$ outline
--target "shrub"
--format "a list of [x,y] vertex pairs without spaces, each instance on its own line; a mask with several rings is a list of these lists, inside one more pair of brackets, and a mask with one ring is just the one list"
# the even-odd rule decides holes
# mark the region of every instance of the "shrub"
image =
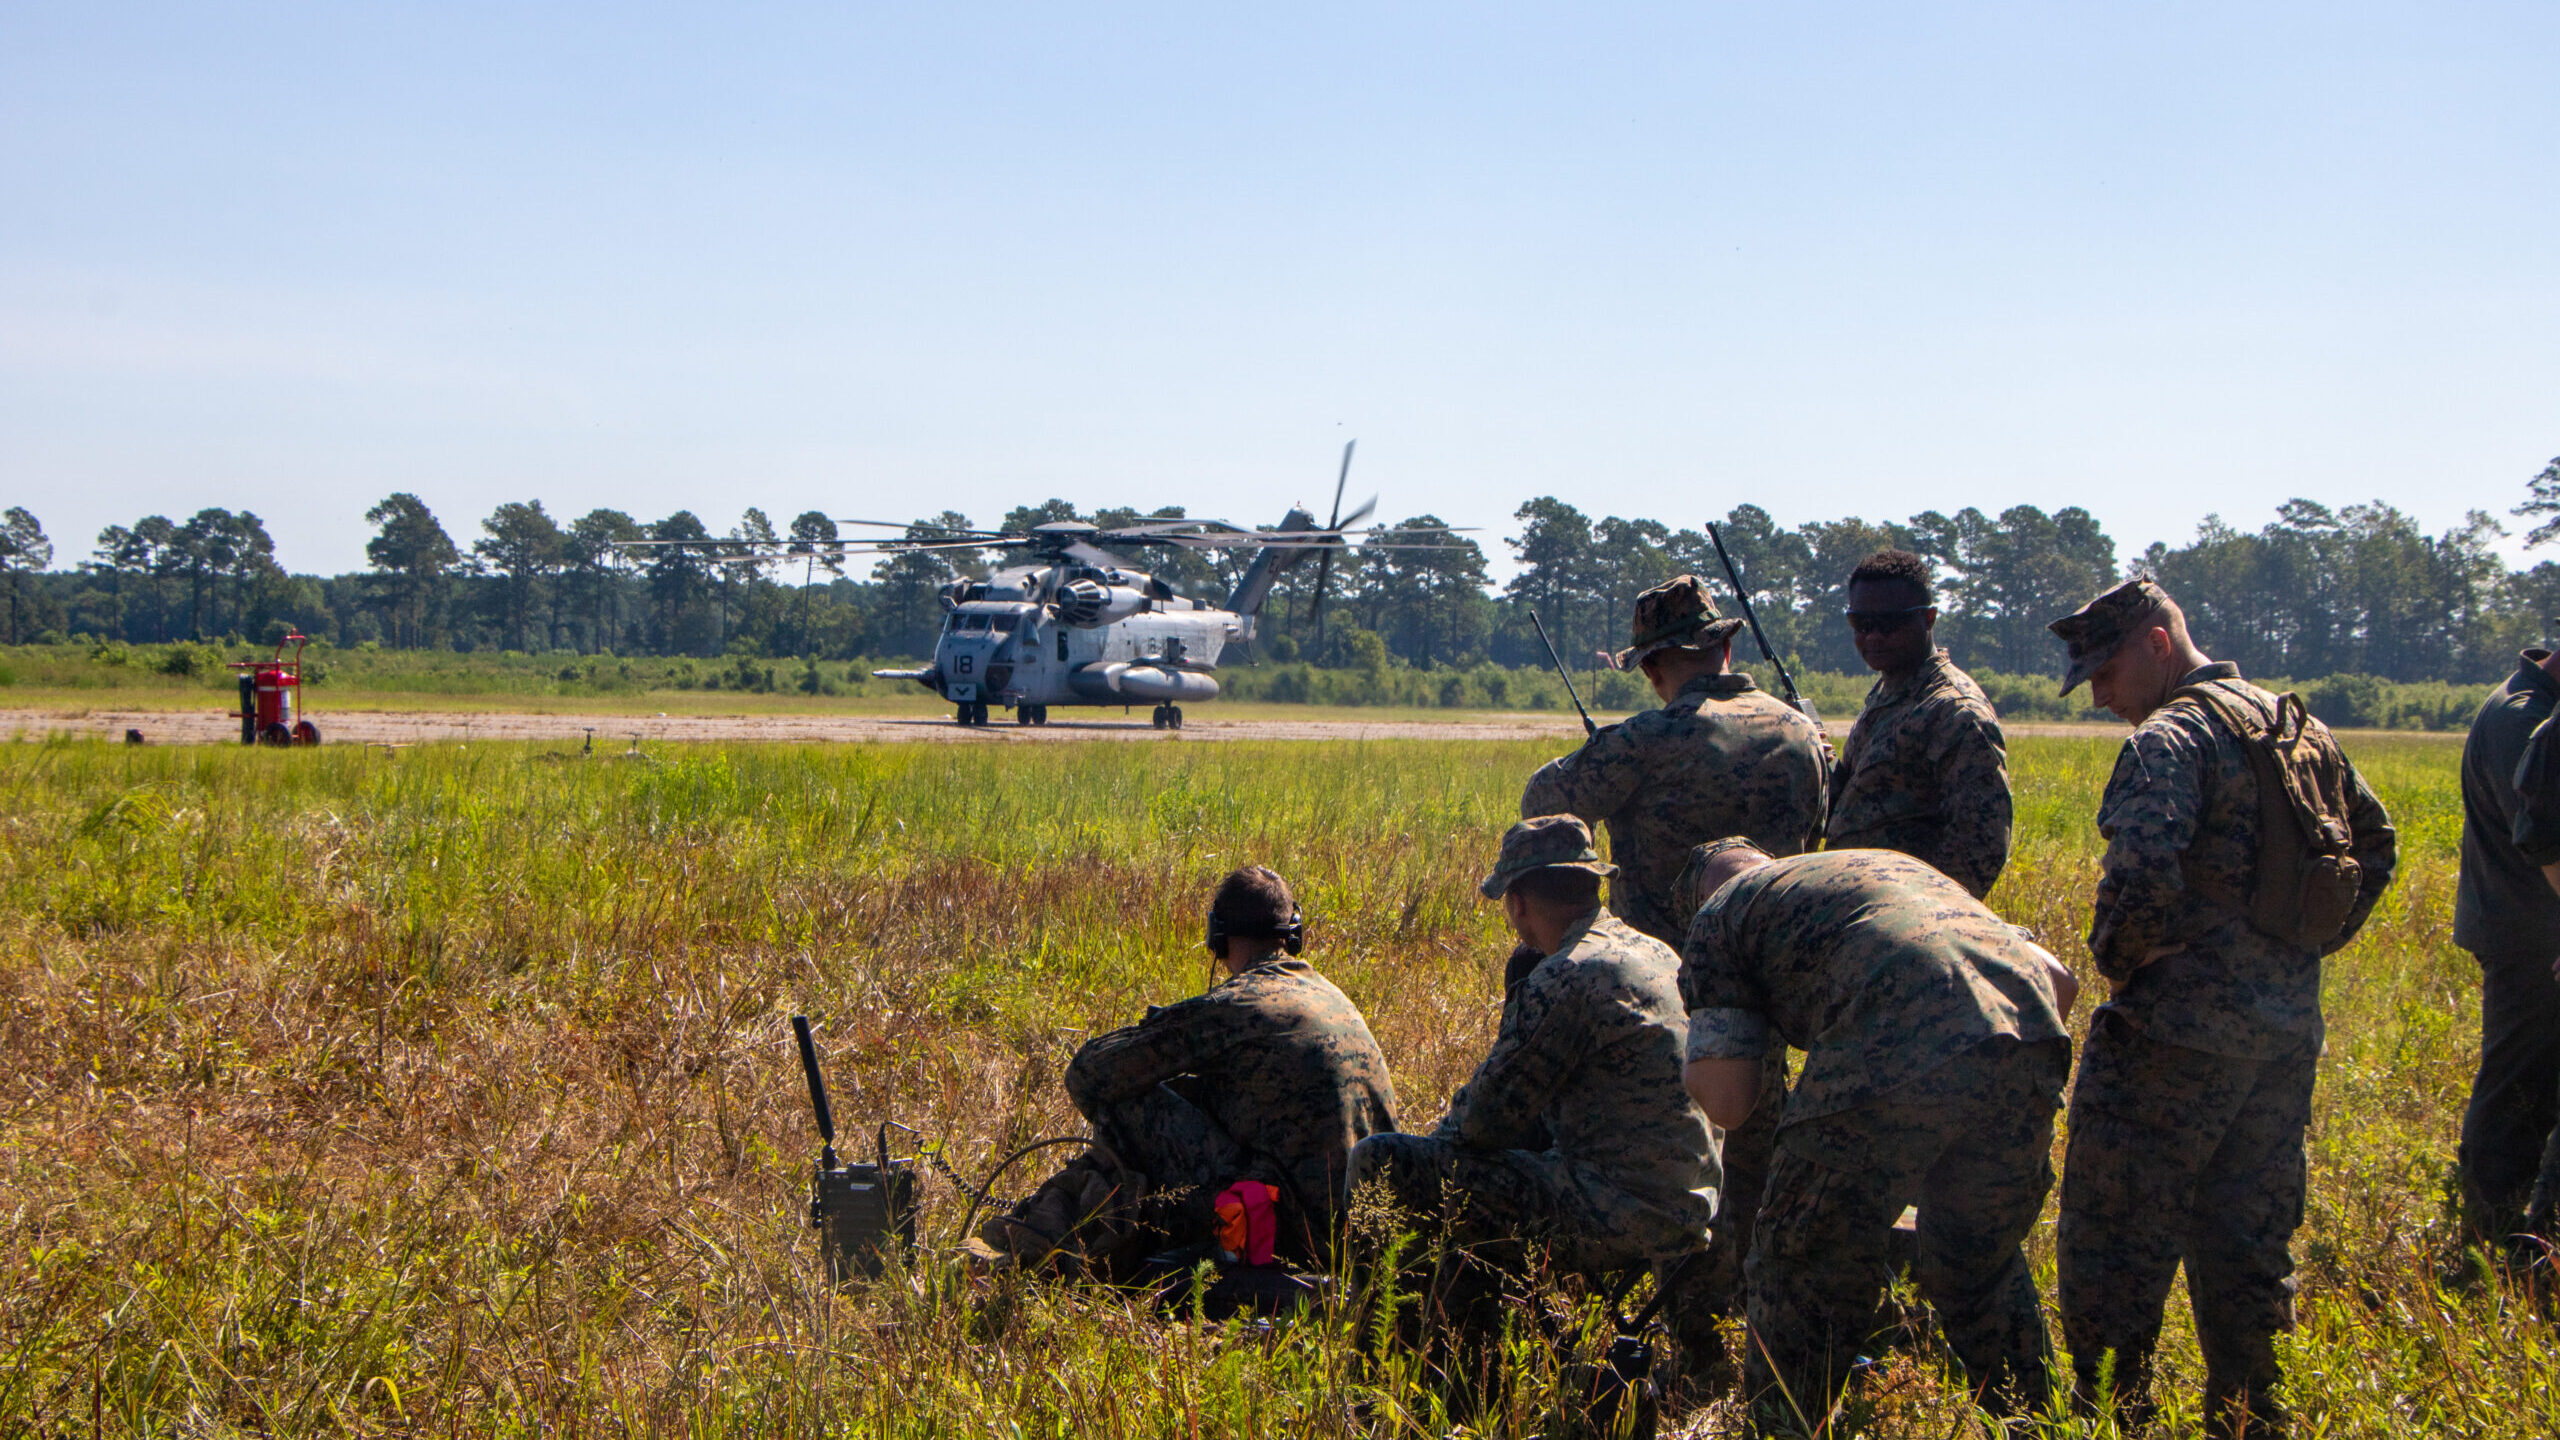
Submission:
[[156,668],[160,674],[182,678],[192,678],[217,674],[224,668],[224,655],[211,646],[179,641],[170,646],[157,663]]
[[2331,727],[2371,727],[2383,722],[2385,682],[2375,676],[2356,674],[2340,674],[2322,678],[2304,689],[2303,698],[2311,713]]

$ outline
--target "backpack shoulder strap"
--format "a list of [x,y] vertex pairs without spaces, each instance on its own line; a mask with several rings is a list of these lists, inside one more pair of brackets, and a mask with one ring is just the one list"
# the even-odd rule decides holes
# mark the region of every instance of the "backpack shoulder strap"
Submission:
[[2208,682],[2179,687],[2168,697],[2172,701],[2183,699],[2191,701],[2245,742],[2257,743],[2266,739],[2273,727],[2267,717],[2259,715],[2254,707]]

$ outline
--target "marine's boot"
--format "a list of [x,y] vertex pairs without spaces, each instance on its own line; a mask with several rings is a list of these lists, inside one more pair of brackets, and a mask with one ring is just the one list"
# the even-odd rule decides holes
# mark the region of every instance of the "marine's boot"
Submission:
[[2134,1435],[2148,1429],[2158,1412],[2152,1396],[2152,1346],[2148,1343],[2130,1352],[2113,1352],[2113,1366],[2104,1363],[2106,1353],[2085,1358],[2075,1351],[2073,1359],[2074,1381],[2070,1398],[2075,1415],[2094,1420],[2102,1411],[2111,1411],[2121,1434]]
[[1064,1166],[1010,1212],[987,1221],[964,1251],[992,1268],[1035,1268],[1048,1263],[1063,1272],[1082,1273],[1094,1257],[1113,1251],[1126,1237],[1143,1182],[1094,1155],[1085,1155]]
[[2199,1342],[2207,1365],[2204,1398],[2206,1435],[2213,1440],[2273,1440],[2290,1434],[2291,1414],[2274,1393],[2282,1373],[2272,1332],[2248,1332],[2234,1328],[2200,1327]]
[[2227,1383],[2216,1377],[2208,1377],[2205,1393],[2205,1433],[2210,1440],[2281,1440],[2290,1435],[2291,1413],[2274,1395],[2270,1384]]

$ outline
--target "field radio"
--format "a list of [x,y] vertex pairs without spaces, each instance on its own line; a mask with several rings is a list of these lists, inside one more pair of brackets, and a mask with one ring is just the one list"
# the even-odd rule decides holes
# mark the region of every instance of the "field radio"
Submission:
[[835,1132],[828,1094],[807,1017],[794,1014],[792,1023],[823,1147],[815,1169],[810,1215],[812,1226],[820,1232],[832,1279],[841,1284],[857,1278],[877,1277],[886,1267],[892,1245],[902,1254],[912,1250],[917,1240],[919,1180],[915,1156],[892,1160],[886,1135],[892,1125],[883,1123],[876,1133],[875,1161],[840,1165],[834,1146]]

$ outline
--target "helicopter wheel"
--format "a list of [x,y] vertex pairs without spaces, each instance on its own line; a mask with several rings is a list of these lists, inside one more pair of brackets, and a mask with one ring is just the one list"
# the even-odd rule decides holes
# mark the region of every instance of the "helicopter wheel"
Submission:
[[1044,726],[1049,723],[1049,718],[1045,704],[1033,707],[1033,724]]
[[1183,715],[1179,706],[1167,706],[1167,715],[1170,728],[1178,730],[1183,727]]
[[1168,728],[1169,722],[1168,713],[1169,707],[1160,704],[1152,711],[1151,722],[1154,727],[1160,730]]
[[1014,723],[1020,726],[1029,726],[1036,723],[1035,707],[1027,704],[1022,704],[1015,707]]

